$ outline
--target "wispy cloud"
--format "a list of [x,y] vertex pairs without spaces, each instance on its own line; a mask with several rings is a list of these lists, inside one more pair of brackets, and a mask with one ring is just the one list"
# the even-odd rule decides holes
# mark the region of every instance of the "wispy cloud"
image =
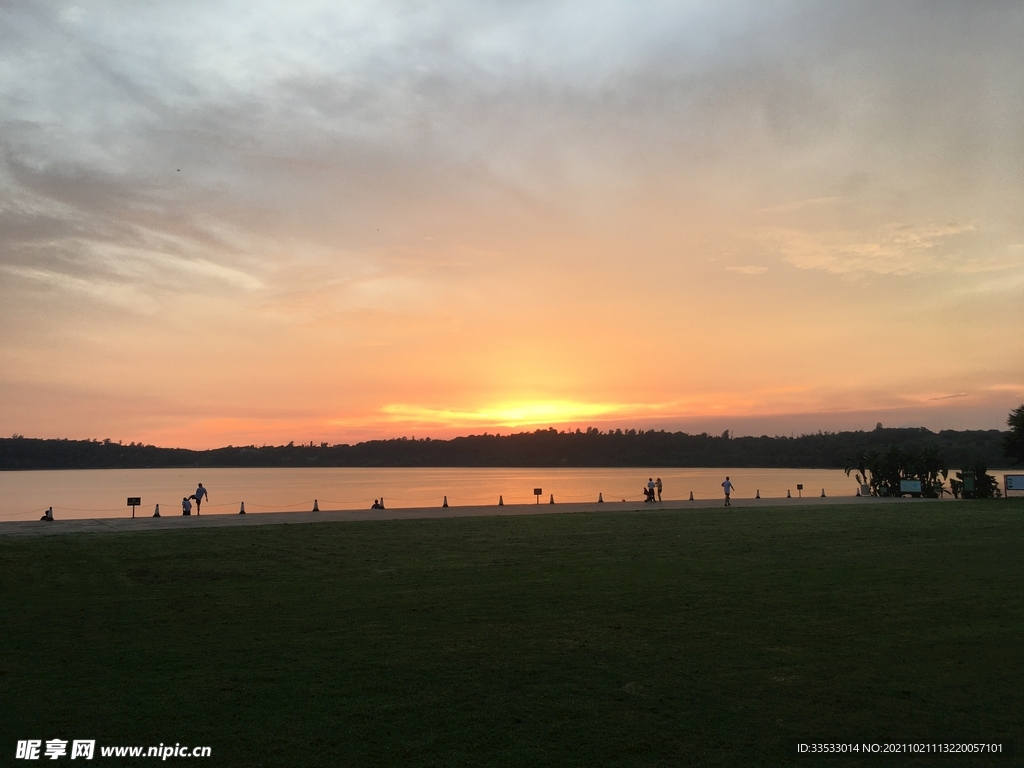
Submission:
[[955,393],[941,396],[931,397],[927,399],[930,401],[934,401],[954,399],[962,398],[968,396],[968,393],[964,392]]
[[769,268],[765,266],[746,265],[744,266],[729,266],[725,268],[728,271],[748,275],[758,275],[767,272]]
[[801,269],[818,269],[837,274],[870,273],[888,275],[902,275],[938,271],[954,271],[961,267],[960,251],[955,246],[955,240],[975,231],[974,223],[914,224],[893,223],[878,227],[869,233],[871,239],[864,239],[864,233],[853,231],[812,231],[778,227],[762,229],[756,237],[762,244],[779,252],[787,262]]
[[809,208],[827,205],[843,199],[837,196],[824,197],[814,198],[777,205],[754,210],[756,214],[767,214],[790,213],[804,211]]

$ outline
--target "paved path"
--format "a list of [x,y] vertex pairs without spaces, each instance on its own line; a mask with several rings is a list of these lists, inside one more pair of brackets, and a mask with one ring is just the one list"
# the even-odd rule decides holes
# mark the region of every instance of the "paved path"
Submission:
[[[637,512],[682,511],[693,509],[724,508],[720,500],[666,501],[660,503],[626,502],[465,506],[344,511],[249,513],[245,515],[233,514],[212,514],[186,517],[182,516],[57,520],[53,522],[33,521],[16,521],[0,522],[0,536],[20,536],[191,529],[330,522],[556,514],[599,512]],[[854,506],[867,503],[905,504],[938,503],[954,503],[950,500],[840,497],[826,498],[799,498],[733,499],[732,509],[784,507],[788,508],[841,505]]]

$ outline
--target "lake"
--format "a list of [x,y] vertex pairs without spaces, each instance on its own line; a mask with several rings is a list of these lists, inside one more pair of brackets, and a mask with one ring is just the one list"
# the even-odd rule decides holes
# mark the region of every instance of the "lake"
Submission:
[[247,513],[278,511],[309,511],[315,498],[322,510],[365,509],[382,496],[388,508],[441,506],[445,495],[452,506],[497,504],[500,495],[506,504],[534,503],[533,488],[543,489],[542,503],[547,503],[553,493],[556,502],[591,502],[601,493],[606,501],[643,501],[642,489],[650,476],[663,478],[664,500],[686,500],[692,490],[695,499],[722,498],[721,483],[727,474],[735,485],[734,498],[751,498],[759,490],[762,497],[798,496],[797,484],[804,484],[803,495],[855,496],[857,484],[841,470],[803,469],[635,468],[239,468],[192,469],[56,470],[0,472],[0,521],[38,519],[50,505],[58,519],[124,517],[132,515],[126,504],[127,497],[142,497],[136,515],[151,516],[158,502],[163,515],[181,515],[181,497],[193,494],[199,481],[209,490],[209,501],[203,504],[203,514],[235,514],[244,500]]

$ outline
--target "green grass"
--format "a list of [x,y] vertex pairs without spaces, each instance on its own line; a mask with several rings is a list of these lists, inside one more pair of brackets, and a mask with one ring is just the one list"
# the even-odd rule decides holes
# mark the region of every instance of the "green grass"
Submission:
[[[96,738],[99,744],[210,744],[216,766],[505,766],[824,765],[827,761],[794,761],[790,740],[1020,740],[1024,707],[1024,500],[923,505],[713,510],[277,526],[0,540],[0,765],[13,764],[15,739]],[[878,764],[878,760],[841,759],[835,765]]]

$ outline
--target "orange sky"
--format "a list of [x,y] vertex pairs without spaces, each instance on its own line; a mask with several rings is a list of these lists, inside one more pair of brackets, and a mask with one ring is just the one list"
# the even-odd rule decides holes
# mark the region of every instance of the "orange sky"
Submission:
[[1003,428],[1007,412],[1024,402],[1024,68],[1020,52],[1024,11],[1013,6],[780,4],[649,5],[641,14],[633,4],[444,5],[412,13],[406,5],[257,7],[249,14],[155,3],[128,16],[101,5],[0,9],[0,246],[0,430],[39,437],[105,438],[192,447],[517,431],[545,427],[637,427],[762,434],[907,425],[941,428]]

